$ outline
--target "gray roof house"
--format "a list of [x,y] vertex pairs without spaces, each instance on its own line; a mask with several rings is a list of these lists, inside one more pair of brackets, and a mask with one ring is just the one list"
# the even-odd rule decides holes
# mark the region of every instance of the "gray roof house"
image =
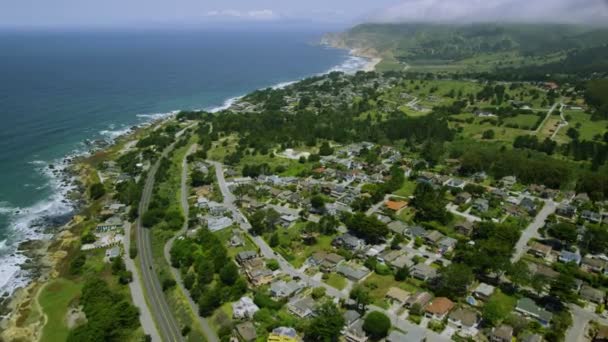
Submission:
[[587,285],[583,285],[581,288],[580,293],[579,293],[581,297],[582,298],[588,301],[600,304],[604,302],[605,294],[604,292],[598,289],[596,289]]
[[367,268],[363,267],[354,267],[345,263],[342,263],[337,266],[337,273],[338,273],[353,281],[357,282],[361,280],[367,276],[371,272]]
[[488,211],[489,209],[489,204],[488,200],[481,198],[476,200],[475,200],[472,206],[476,210],[483,213]]
[[581,213],[581,218],[582,218],[587,221],[593,223],[600,223],[601,221],[601,216],[599,213],[587,210],[586,210]]
[[409,227],[406,232],[406,236],[407,235],[412,238],[423,237],[427,234],[427,232],[423,227],[417,226],[412,226],[414,227]]
[[397,234],[405,235],[408,228],[408,226],[404,223],[400,221],[394,221],[390,223],[386,226],[394,233]]
[[311,297],[302,297],[304,298],[299,298],[292,301],[287,304],[287,309],[296,316],[300,318],[306,318],[312,316],[314,311],[315,305],[315,300]]
[[423,263],[420,263],[411,268],[411,274],[413,277],[424,281],[435,278],[437,276],[437,272],[436,269],[430,266]]
[[292,296],[296,294],[306,287],[301,283],[294,280],[287,282],[281,280],[271,284],[270,292],[273,297],[280,298],[287,298]]
[[540,324],[544,326],[548,326],[551,321],[553,315],[549,312],[540,307],[532,300],[525,297],[518,300],[515,310],[525,316],[533,318],[537,320]]
[[582,258],[580,254],[572,252],[566,250],[562,250],[558,258],[559,261],[565,263],[575,263],[578,265],[580,265]]

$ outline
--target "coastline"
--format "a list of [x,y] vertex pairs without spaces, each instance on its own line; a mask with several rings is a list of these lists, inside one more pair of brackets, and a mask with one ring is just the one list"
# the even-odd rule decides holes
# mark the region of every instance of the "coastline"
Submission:
[[[86,195],[86,180],[83,175],[83,161],[97,153],[103,152],[122,144],[127,144],[136,140],[138,134],[153,126],[161,125],[173,119],[179,111],[173,111],[168,113],[150,114],[150,120],[121,131],[106,131],[107,140],[90,142],[90,149],[84,152],[65,156],[61,161],[62,167],[57,170],[52,163],[48,170],[65,196],[60,200],[71,206],[71,210],[62,214],[64,221],[49,222],[41,229],[45,232],[20,242],[16,254],[24,256],[23,262],[19,265],[21,278],[27,273],[27,279],[21,279],[17,286],[10,289],[3,288],[4,293],[0,293],[0,332],[0,337],[9,340],[21,339],[36,340],[40,337],[42,326],[37,322],[23,326],[19,323],[20,313],[29,310],[42,286],[59,275],[58,268],[69,255],[70,248],[80,237],[71,230],[81,221],[80,213],[89,205]],[[366,56],[355,50],[350,50],[349,56],[343,63],[317,75],[323,75],[336,71],[351,73],[359,71],[373,71],[381,59]],[[219,112],[229,108],[244,96],[236,96],[227,99],[219,106],[203,109],[210,112]],[[278,83],[272,88],[284,88],[300,80]],[[42,217],[38,219],[44,220],[49,218]]]

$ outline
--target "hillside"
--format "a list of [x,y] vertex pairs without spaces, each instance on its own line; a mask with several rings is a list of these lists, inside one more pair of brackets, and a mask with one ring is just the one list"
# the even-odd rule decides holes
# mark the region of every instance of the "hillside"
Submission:
[[[499,68],[534,66],[560,62],[574,52],[600,47],[608,43],[608,29],[557,24],[480,24],[458,25],[420,24],[364,24],[355,27],[346,32],[327,36],[325,41],[334,46],[362,50],[381,56],[384,62],[379,65],[380,70],[398,70],[407,66],[424,71],[447,71],[451,70],[474,71],[486,71]],[[599,65],[605,65],[602,61],[593,61]]]

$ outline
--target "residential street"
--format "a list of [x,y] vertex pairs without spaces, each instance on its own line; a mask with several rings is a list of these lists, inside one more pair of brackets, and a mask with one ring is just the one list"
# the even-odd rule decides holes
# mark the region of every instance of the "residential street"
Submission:
[[[254,242],[260,250],[260,252],[264,258],[276,259],[283,273],[290,275],[292,277],[298,277],[310,287],[324,287],[326,290],[326,294],[336,299],[346,299],[348,295],[322,282],[313,279],[304,273],[297,270],[279,254],[274,252],[270,246],[259,236],[251,236]],[[438,342],[449,341],[449,339],[429,330],[402,319],[382,308],[371,305],[367,307],[374,311],[379,311],[387,315],[393,323],[393,325],[406,332],[413,331],[420,331],[426,335],[428,341],[436,341]],[[239,220],[242,229],[248,232],[251,226],[247,221],[234,204],[235,197],[232,195],[226,183],[222,165],[216,162],[210,162],[215,166],[217,179],[224,198],[224,204],[229,208],[234,211],[237,216],[242,218],[242,222]]]
[[511,259],[511,262],[514,263],[518,261],[524,255],[527,250],[527,244],[530,239],[541,237],[538,233],[539,229],[544,226],[545,221],[549,215],[553,214],[557,208],[557,204],[552,200],[547,200],[541,211],[537,215],[532,223],[530,223],[526,229],[522,233],[520,238],[515,247],[515,251]]

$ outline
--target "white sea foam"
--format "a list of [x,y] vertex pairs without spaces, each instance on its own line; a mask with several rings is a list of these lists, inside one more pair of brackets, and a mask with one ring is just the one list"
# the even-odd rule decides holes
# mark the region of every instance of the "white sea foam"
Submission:
[[216,113],[225,110],[229,108],[236,102],[242,98],[244,96],[236,96],[225,100],[223,104],[219,106],[207,108],[209,109],[206,110],[212,113]]

